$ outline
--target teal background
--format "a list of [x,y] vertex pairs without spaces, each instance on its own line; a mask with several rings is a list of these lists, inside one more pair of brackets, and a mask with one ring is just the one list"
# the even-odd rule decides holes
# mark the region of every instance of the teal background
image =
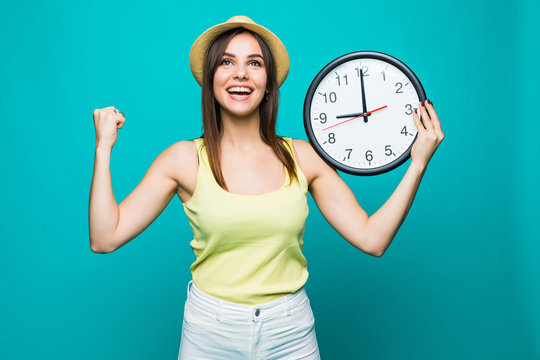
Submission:
[[[302,108],[306,91],[318,71],[336,57],[357,50],[381,51],[401,59],[417,74],[439,115],[446,137],[430,163],[408,216],[385,255],[376,259],[353,248],[324,219],[310,196],[304,242],[310,276],[306,285],[316,319],[316,328],[322,359],[540,359],[540,238],[538,229],[540,129],[538,112],[539,54],[538,1],[355,1],[191,2],[169,1],[0,1],[0,122],[1,126],[0,229],[0,359],[173,359],[177,358],[187,282],[192,278],[188,266],[196,259],[189,245],[193,233],[177,196],[147,230],[122,248],[110,254],[96,254],[90,251],[88,232],[88,200],[93,167],[95,138],[92,110],[114,105],[126,114],[127,121],[114,148],[111,162],[113,187],[119,203],[135,188],[156,156],[174,142],[200,136],[202,129],[200,117],[200,89],[191,74],[188,60],[191,44],[202,31],[237,14],[245,14],[277,34],[288,48],[291,64],[290,75],[282,87],[277,134],[306,139],[302,121]],[[390,173],[374,177],[357,177],[340,173],[366,211],[371,215],[391,196],[411,161]]]

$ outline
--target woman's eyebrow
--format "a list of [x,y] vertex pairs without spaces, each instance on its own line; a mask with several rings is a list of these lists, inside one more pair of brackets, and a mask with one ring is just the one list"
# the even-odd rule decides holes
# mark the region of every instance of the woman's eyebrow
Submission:
[[[260,54],[251,54],[246,57],[250,58],[259,57],[259,58],[264,59]],[[233,54],[225,52],[223,55],[223,56],[227,56],[235,58],[236,56]]]

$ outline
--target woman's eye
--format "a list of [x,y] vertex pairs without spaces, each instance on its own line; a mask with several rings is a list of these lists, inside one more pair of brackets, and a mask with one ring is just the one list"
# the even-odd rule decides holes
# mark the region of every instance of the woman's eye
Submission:
[[222,60],[221,64],[228,65],[232,62],[228,59],[223,59],[225,60]]
[[255,60],[250,63],[257,65],[255,66],[262,66],[262,64],[258,61]]

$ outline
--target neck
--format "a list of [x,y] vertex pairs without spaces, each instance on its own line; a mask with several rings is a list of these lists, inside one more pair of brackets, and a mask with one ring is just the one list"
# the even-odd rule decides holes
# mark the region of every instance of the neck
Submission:
[[223,134],[221,138],[221,148],[228,151],[237,152],[247,152],[265,145],[262,140],[259,133],[260,123],[259,109],[245,116],[236,116],[221,109],[221,116],[223,127]]

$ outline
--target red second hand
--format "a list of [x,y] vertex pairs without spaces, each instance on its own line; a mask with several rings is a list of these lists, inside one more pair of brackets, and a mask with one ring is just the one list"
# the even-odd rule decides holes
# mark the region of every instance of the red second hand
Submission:
[[374,112],[378,111],[387,107],[387,105],[384,106],[379,108],[378,108],[366,113],[360,115],[344,121],[337,124],[335,124],[326,128],[325,128],[321,130],[326,130],[333,127],[344,123],[355,119],[364,116],[366,116]]

